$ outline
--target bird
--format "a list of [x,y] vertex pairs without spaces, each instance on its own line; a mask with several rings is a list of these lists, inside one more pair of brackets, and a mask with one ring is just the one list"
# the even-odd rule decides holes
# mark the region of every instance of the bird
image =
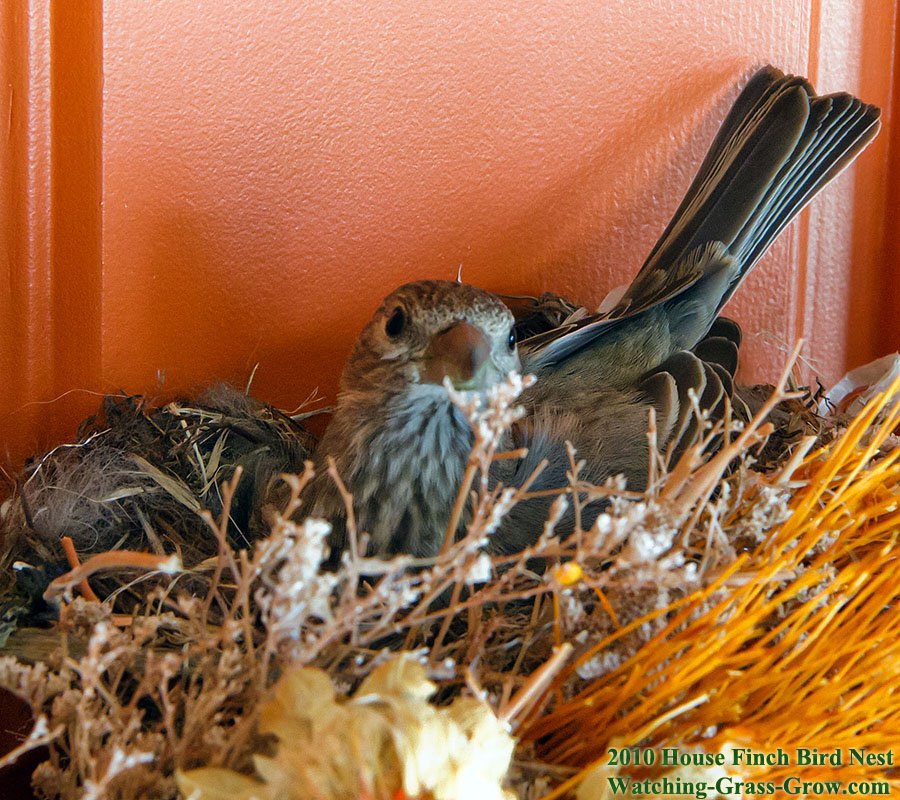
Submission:
[[[807,80],[766,65],[749,79],[724,121],[681,204],[630,285],[611,308],[595,313],[577,312],[524,339],[517,335],[515,316],[499,296],[458,281],[420,280],[398,287],[385,298],[361,332],[342,371],[336,409],[315,454],[316,473],[304,511],[332,522],[332,544],[338,554],[346,543],[346,505],[326,467],[332,461],[351,495],[356,525],[368,534],[370,555],[435,557],[441,549],[474,438],[469,422],[448,395],[445,380],[457,390],[483,394],[513,371],[534,374],[538,380],[520,398],[526,415],[513,426],[511,443],[528,451],[522,458],[495,461],[490,480],[517,487],[544,457],[549,463],[534,488],[563,486],[570,463],[565,443],[570,442],[586,465],[580,477],[595,483],[621,473],[629,489],[643,490],[648,476],[648,411],[655,410],[660,445],[674,441],[689,428],[691,387],[709,408],[731,392],[741,329],[721,314],[722,308],[781,230],[831,180],[861,152],[880,130],[880,110],[846,93],[818,95]],[[517,503],[487,543],[489,553],[513,553],[535,543],[543,529],[548,500]]]

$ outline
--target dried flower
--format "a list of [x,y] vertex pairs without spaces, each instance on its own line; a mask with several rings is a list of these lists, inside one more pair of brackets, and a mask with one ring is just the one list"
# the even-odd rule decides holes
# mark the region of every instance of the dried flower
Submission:
[[565,586],[571,585],[576,583],[583,577],[584,573],[582,567],[576,562],[570,561],[561,565],[554,570],[554,576],[558,582]]
[[317,800],[368,797],[378,800],[397,797],[401,790],[406,797],[428,797],[434,800],[456,800],[463,797],[508,800],[514,796],[501,787],[514,747],[514,741],[484,702],[474,698],[459,698],[447,707],[437,708],[426,701],[436,688],[419,663],[407,654],[378,667],[360,686],[353,698],[342,703],[336,696],[329,677],[317,668],[290,669],[275,687],[275,698],[261,710],[261,730],[278,738],[276,755],[253,757],[260,780],[219,768],[200,768],[176,775],[182,794],[197,800],[276,800]]

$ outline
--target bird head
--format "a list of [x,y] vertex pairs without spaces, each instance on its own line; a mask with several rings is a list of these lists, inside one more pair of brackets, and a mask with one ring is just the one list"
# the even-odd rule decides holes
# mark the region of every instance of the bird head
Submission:
[[370,388],[390,387],[397,391],[441,387],[446,377],[457,390],[482,391],[503,380],[510,371],[520,369],[513,324],[513,315],[500,299],[490,293],[465,284],[446,281],[420,281],[401,286],[387,296],[359,337],[342,375],[342,390],[348,393],[364,392]]

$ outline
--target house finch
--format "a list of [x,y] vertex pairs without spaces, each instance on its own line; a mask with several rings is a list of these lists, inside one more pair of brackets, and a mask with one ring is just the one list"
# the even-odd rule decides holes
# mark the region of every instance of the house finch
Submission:
[[[527,412],[511,434],[515,444],[529,447],[524,459],[496,461],[490,478],[515,486],[545,457],[549,463],[535,488],[564,486],[569,460],[564,443],[571,442],[587,465],[581,476],[593,483],[622,472],[629,488],[643,489],[648,469],[648,410],[655,408],[660,444],[684,432],[690,387],[711,407],[729,390],[739,339],[735,325],[716,319],[725,303],[779,232],[821,188],[853,160],[879,130],[879,110],[845,93],[818,97],[808,82],[767,66],[754,75],[736,101],[679,208],[639,272],[614,308],[604,313],[586,314],[516,343],[513,314],[497,296],[461,283],[428,280],[404,285],[388,295],[360,335],[343,371],[337,409],[317,451],[318,472],[308,512],[332,520],[339,546],[344,526],[344,504],[323,468],[330,455],[352,495],[358,527],[370,534],[370,550],[381,555],[403,552],[421,556],[435,555],[441,547],[474,439],[468,423],[441,385],[446,376],[457,389],[482,392],[519,369],[537,375],[537,384],[521,397]],[[515,506],[488,546],[495,552],[512,552],[534,542],[542,531],[548,503],[530,499]]]

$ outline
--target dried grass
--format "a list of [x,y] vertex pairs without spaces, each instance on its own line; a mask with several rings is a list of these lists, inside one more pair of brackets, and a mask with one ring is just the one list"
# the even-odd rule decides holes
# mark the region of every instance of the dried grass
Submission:
[[[68,567],[62,543],[67,536],[78,554],[87,555],[125,549],[163,554],[175,551],[189,568],[216,554],[219,548],[200,512],[207,510],[217,518],[222,514],[221,486],[240,466],[245,476],[237,495],[232,500],[228,536],[233,547],[246,547],[267,529],[256,512],[271,480],[283,471],[301,471],[316,442],[299,421],[309,414],[290,416],[223,384],[212,388],[194,402],[172,402],[159,409],[150,408],[142,396],[107,396],[99,413],[82,423],[76,444],[63,445],[32,461],[18,478],[14,497],[4,505],[0,531],[0,591],[9,589],[13,560],[34,564],[48,572],[48,581]],[[133,603],[145,597],[147,586],[135,590],[114,578],[94,586],[103,597],[118,589]]]
[[[348,527],[351,544],[336,572],[321,572],[328,527],[317,520],[293,522],[312,468],[288,479],[288,504],[267,519],[267,534],[250,549],[240,549],[229,523],[230,504],[240,490],[240,469],[225,482],[219,514],[194,513],[209,556],[172,577],[156,573],[154,590],[132,594],[125,616],[121,590],[141,565],[121,547],[100,566],[114,571],[107,584],[96,580],[90,558],[52,585],[62,599],[57,652],[30,664],[9,657],[0,659],[0,683],[28,700],[38,721],[30,744],[50,743],[50,757],[34,774],[42,797],[176,798],[175,771],[210,765],[253,774],[252,756],[273,746],[260,731],[260,713],[283,671],[307,664],[325,668],[345,695],[397,649],[416,654],[438,686],[439,703],[469,691],[486,698],[520,741],[508,780],[520,798],[555,798],[573,790],[605,756],[610,743],[655,746],[676,743],[712,752],[736,742],[762,749],[795,745],[890,747],[900,729],[900,612],[893,573],[899,524],[900,450],[886,450],[890,435],[900,420],[900,405],[872,404],[825,445],[802,438],[791,455],[763,474],[752,467],[771,430],[765,415],[788,396],[778,388],[750,424],[720,423],[670,468],[663,457],[653,463],[647,492],[630,494],[615,479],[596,487],[580,482],[577,454],[572,453],[568,485],[560,488],[540,542],[520,555],[489,558],[481,547],[507,509],[529,492],[490,486],[482,477],[496,453],[497,431],[510,423],[519,383],[495,391],[485,407],[464,406],[477,434],[460,506],[471,493],[473,518],[465,539],[447,542],[436,559],[366,558],[364,534]],[[610,503],[591,526],[560,539],[553,530],[565,511],[599,496]],[[840,771],[840,777],[899,777],[891,770],[872,768]],[[86,579],[106,602],[69,599]],[[704,460],[704,446],[725,439],[721,451]],[[141,480],[162,486],[146,469]]]

